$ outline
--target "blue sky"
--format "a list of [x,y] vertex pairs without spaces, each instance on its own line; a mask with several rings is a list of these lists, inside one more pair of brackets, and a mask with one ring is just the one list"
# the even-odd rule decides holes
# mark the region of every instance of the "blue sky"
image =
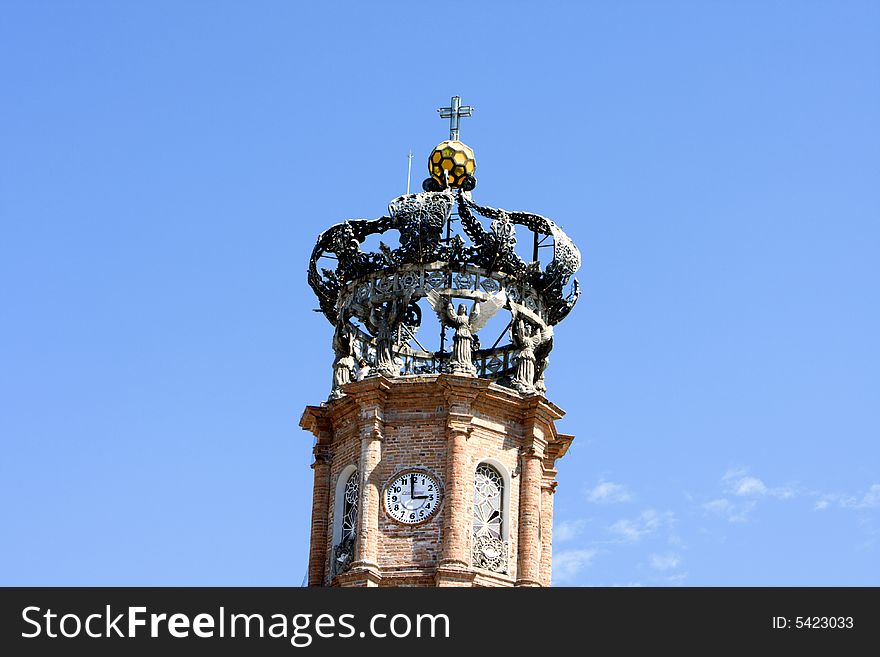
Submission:
[[581,247],[583,297],[559,329],[548,381],[550,398],[570,413],[558,426],[578,438],[560,466],[556,503],[555,582],[574,585],[880,585],[880,303],[880,4],[849,2],[713,2],[493,3],[430,3],[6,2],[0,27],[0,222],[0,364],[0,523],[0,583],[38,585],[299,585],[305,573],[311,496],[310,437],[296,427],[302,408],[325,398],[330,379],[330,325],[317,313],[304,273],[315,236],[333,222],[382,216],[388,201],[405,190],[407,152],[413,150],[415,185],[422,179],[424,158],[448,131],[434,111],[457,93],[477,111],[463,122],[462,139],[476,150],[479,203],[541,213],[559,222]]

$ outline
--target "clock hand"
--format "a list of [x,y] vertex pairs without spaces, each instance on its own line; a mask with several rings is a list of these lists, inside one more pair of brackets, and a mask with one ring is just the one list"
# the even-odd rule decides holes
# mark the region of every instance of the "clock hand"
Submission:
[[[427,499],[428,495],[427,494],[423,495],[415,495],[414,489],[411,494],[411,498],[414,499]],[[414,484],[414,477],[412,483]]]

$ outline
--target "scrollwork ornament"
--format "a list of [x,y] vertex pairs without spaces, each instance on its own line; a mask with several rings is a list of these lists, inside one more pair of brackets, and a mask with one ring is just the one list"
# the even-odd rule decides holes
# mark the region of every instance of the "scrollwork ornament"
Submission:
[[334,553],[335,574],[340,574],[349,570],[353,561],[354,555],[355,538],[354,535],[346,535],[339,544],[335,546]]
[[506,542],[491,534],[475,535],[473,537],[473,548],[472,553],[473,561],[473,565],[479,568],[503,574],[507,574],[508,558],[508,547]]
[[[347,382],[365,375],[395,376],[445,371],[490,378],[524,394],[543,393],[553,326],[566,317],[577,301],[581,287],[572,277],[582,263],[579,250],[554,222],[539,215],[477,205],[466,188],[445,188],[400,196],[388,205],[388,215],[375,219],[350,219],[329,228],[319,236],[309,264],[308,281],[317,296],[321,312],[334,326],[333,382],[330,399],[338,398]],[[506,308],[514,315],[509,325],[510,343],[499,344],[507,329],[502,329],[499,340],[486,339],[481,349],[473,325],[479,305],[498,295],[506,295]],[[417,302],[433,292],[447,296],[438,315],[444,331],[452,328],[452,352],[446,352],[443,338],[438,352],[422,347],[431,336],[424,325],[415,337],[422,318],[416,320]],[[517,225],[535,232],[552,248],[553,258],[545,268],[536,260],[526,262],[516,253]],[[471,312],[458,310],[446,313],[454,297],[470,302]],[[376,252],[365,251],[365,241],[372,235],[382,236]]]

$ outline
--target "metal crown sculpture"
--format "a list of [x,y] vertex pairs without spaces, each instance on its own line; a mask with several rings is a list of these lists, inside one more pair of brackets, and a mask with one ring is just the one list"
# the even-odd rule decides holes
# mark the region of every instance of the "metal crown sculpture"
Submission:
[[[429,177],[423,184],[425,192],[400,196],[389,204],[388,215],[375,220],[357,219],[334,225],[319,236],[310,261],[307,280],[319,299],[320,310],[335,327],[332,399],[344,396],[343,386],[354,378],[383,375],[388,378],[442,372],[486,378],[525,394],[546,393],[544,377],[553,340],[553,327],[568,315],[580,295],[578,281],[571,278],[582,262],[578,248],[554,222],[539,215],[480,206],[473,202],[470,191],[475,187],[473,150],[458,141],[459,117],[472,115],[473,107],[461,107],[459,97],[453,97],[452,107],[439,110],[443,118],[450,118],[450,140],[440,144],[429,157]],[[425,299],[439,319],[439,350],[426,349],[416,336],[423,320],[419,300]],[[478,333],[502,308],[510,314],[509,321],[491,347],[481,349]],[[528,263],[515,252],[517,225],[530,230],[533,238],[533,259]],[[390,231],[399,234],[399,247],[393,249],[380,241],[376,253],[360,249],[367,237]],[[542,268],[538,255],[541,248],[553,248],[549,264]],[[446,349],[447,330],[454,331],[451,350]],[[470,311],[463,302],[455,308],[454,299],[471,301]],[[488,231],[476,216],[489,220]],[[333,269],[321,265],[335,261]],[[500,344],[506,335],[510,342]]]

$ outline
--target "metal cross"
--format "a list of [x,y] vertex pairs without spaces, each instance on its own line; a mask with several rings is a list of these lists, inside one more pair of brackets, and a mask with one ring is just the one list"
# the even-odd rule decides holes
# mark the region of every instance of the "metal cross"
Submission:
[[451,106],[437,109],[441,118],[450,118],[450,140],[455,141],[459,141],[460,122],[460,118],[465,117],[470,117],[475,109],[471,106],[461,106],[461,100],[459,96],[453,96],[451,100]]

